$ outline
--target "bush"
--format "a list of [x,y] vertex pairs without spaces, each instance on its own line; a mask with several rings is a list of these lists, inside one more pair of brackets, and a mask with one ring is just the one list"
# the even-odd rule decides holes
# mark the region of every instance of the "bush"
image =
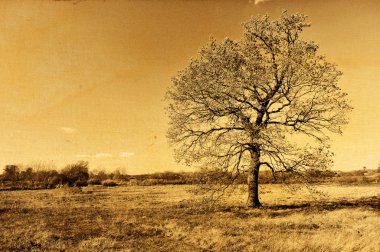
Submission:
[[62,176],[58,174],[48,178],[48,188],[55,188],[59,185],[62,184]]
[[88,170],[88,162],[82,161],[77,162],[77,163],[66,166],[62,171],[63,183],[65,183],[70,186],[87,186],[88,184],[89,175]]
[[74,186],[79,187],[83,187],[88,186],[88,181],[86,180],[78,180],[74,182]]
[[108,179],[108,180],[103,181],[102,184],[104,186],[111,187],[118,186],[118,183],[116,181]]
[[103,171],[100,171],[96,173],[92,172],[90,174],[90,178],[93,179],[100,180],[98,181],[103,181],[107,179],[110,179],[111,177],[110,175]]
[[337,182],[344,184],[354,184],[359,183],[360,179],[360,177],[358,176],[348,176],[344,177],[340,177],[336,178]]
[[33,179],[33,168],[29,167],[24,170],[20,172],[20,179],[23,180],[28,181],[32,181]]
[[101,185],[102,184],[101,180],[96,178],[91,178],[93,179],[89,179],[88,182],[89,185]]
[[3,173],[4,180],[13,181],[18,181],[20,176],[20,168],[16,165],[6,165],[6,166],[4,170],[4,175]]

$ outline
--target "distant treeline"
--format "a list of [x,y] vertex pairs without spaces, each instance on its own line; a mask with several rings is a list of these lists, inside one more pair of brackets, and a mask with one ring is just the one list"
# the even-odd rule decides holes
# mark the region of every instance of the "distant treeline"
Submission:
[[38,169],[31,167],[22,168],[17,165],[8,165],[4,168],[4,172],[0,177],[0,184],[1,188],[12,189],[36,189],[55,188],[61,185],[74,186],[88,186],[88,181],[90,176],[88,170],[88,162],[81,161],[74,164],[68,165],[60,171],[53,169],[42,169],[39,167]]
[[[7,165],[0,177],[0,189],[7,189],[11,190],[22,189],[40,189],[55,188],[63,186],[73,187],[74,186],[101,185],[105,186],[130,185],[140,185],[144,186],[155,185],[205,184],[212,183],[219,183],[224,184],[232,182],[239,184],[246,184],[247,177],[247,173],[233,174],[217,170],[209,170],[205,169],[194,172],[172,172],[170,171],[150,174],[136,175],[130,175],[124,174],[118,171],[110,172],[101,171],[95,172],[89,172],[88,162],[80,161],[79,162],[68,165],[58,172],[56,169],[45,169],[29,167],[23,168],[17,165]],[[302,182],[317,183],[332,183],[351,184],[380,183],[380,168],[376,170],[368,170],[366,169],[346,172],[336,171],[309,171],[296,174],[292,173],[276,173],[274,177],[272,172],[267,170],[260,171],[260,184],[281,183],[298,183]]]
[[[277,172],[274,176],[270,170],[264,170],[260,171],[259,179],[260,184],[301,183],[305,182],[312,183],[330,183],[353,184],[380,183],[380,168],[376,170],[358,170],[346,172],[338,171],[322,171],[314,170],[296,173]],[[140,185],[155,185],[178,184],[195,184],[218,183],[226,184],[233,180],[236,184],[246,184],[247,178],[247,173],[241,173],[237,175],[226,172],[215,170],[211,170],[204,169],[204,170],[193,172],[170,172],[170,171],[158,173],[128,176],[129,184]]]

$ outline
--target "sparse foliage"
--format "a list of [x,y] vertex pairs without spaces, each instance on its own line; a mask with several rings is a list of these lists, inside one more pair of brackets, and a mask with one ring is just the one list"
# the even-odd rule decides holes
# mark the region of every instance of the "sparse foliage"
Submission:
[[11,181],[15,181],[19,180],[20,174],[20,170],[18,166],[16,165],[6,165],[5,169],[4,170],[4,179],[7,180]]
[[102,182],[103,187],[104,186],[109,187],[113,187],[118,185],[119,184],[115,181],[110,179],[108,179]]
[[329,133],[341,133],[341,127],[348,122],[347,113],[351,108],[344,92],[336,85],[342,73],[335,66],[318,53],[318,46],[315,42],[302,40],[300,35],[303,30],[310,26],[306,21],[306,16],[302,14],[289,15],[285,10],[278,20],[270,21],[268,16],[256,17],[244,24],[244,34],[242,40],[236,42],[228,38],[220,43],[213,39],[201,49],[198,56],[191,60],[190,64],[173,78],[173,84],[167,92],[170,126],[167,137],[175,147],[177,160],[190,164],[199,164],[205,167],[216,168],[233,173],[232,180],[240,173],[248,171],[248,205],[254,207],[260,206],[258,190],[259,168],[265,166],[271,169],[274,175],[278,172],[289,172],[300,175],[310,169],[326,170],[332,163],[328,145]]
[[79,161],[79,162],[67,166],[62,170],[62,174],[64,182],[68,184],[70,186],[83,186],[87,185],[89,177],[88,168],[88,162],[83,161]]

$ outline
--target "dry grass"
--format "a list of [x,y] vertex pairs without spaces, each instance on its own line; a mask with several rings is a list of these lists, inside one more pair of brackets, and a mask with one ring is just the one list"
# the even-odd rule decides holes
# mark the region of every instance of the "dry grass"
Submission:
[[134,251],[379,251],[380,245],[380,196],[380,188],[375,186],[322,186],[318,188],[323,193],[314,198],[302,189],[293,194],[277,185],[266,185],[261,188],[264,209],[248,209],[244,207],[245,195],[237,191],[235,196],[226,199],[219,205],[206,205],[201,203],[201,199],[188,191],[192,186],[167,186],[145,187],[137,186],[106,188],[99,186],[91,186],[82,190],[63,189],[32,191],[8,191],[0,192],[0,251],[107,251],[111,250]]

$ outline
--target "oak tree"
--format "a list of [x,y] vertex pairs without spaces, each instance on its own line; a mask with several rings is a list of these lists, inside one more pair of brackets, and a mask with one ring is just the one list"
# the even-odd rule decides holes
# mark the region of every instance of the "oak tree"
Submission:
[[347,115],[351,109],[346,93],[337,85],[341,73],[333,63],[328,62],[324,56],[318,53],[318,45],[312,41],[306,41],[301,38],[302,31],[309,26],[306,15],[300,14],[288,14],[285,10],[279,19],[271,21],[268,16],[254,17],[244,24],[244,33],[240,42],[227,38],[220,43],[213,39],[199,51],[197,57],[191,59],[189,65],[175,76],[167,92],[170,126],[167,137],[174,146],[177,159],[190,164],[197,163],[209,167],[215,167],[236,174],[247,172],[248,196],[248,204],[251,208],[260,206],[258,185],[259,169],[265,166],[272,170],[274,175],[278,172],[290,172],[298,174],[310,169],[327,169],[331,164],[331,154],[329,150],[329,133],[341,133],[341,127],[348,122]]

